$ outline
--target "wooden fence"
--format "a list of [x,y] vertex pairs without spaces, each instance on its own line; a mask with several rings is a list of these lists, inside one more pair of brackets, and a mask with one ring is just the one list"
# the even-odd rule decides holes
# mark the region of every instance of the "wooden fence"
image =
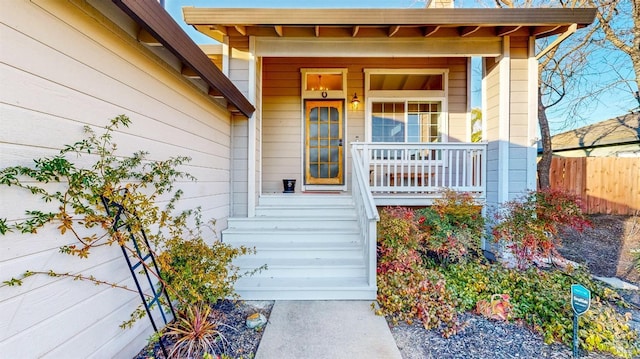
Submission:
[[584,157],[576,158],[554,157],[551,164],[550,177],[551,187],[555,189],[561,189],[580,196],[584,202],[587,213],[620,214],[631,215],[640,214],[640,158],[598,157]]

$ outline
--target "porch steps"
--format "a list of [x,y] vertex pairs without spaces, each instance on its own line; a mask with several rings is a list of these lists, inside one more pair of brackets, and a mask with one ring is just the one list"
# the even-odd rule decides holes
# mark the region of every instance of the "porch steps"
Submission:
[[241,272],[254,269],[266,264],[267,269],[248,277],[240,278],[236,283],[236,291],[243,299],[250,300],[280,299],[301,300],[358,299],[375,299],[375,286],[368,285],[363,246],[354,205],[350,196],[342,195],[315,195],[278,195],[262,197],[256,211],[256,218],[229,218],[228,228],[222,234],[222,240],[234,246],[243,245],[256,248],[257,254],[240,257],[233,263],[241,268]]

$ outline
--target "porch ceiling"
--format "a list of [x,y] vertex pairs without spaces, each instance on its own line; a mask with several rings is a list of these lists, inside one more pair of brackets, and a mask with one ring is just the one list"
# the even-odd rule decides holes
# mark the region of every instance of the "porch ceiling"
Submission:
[[192,25],[199,31],[219,41],[223,40],[224,36],[235,37],[257,36],[261,37],[334,38],[338,37],[365,38],[385,37],[404,38],[499,37],[508,35],[515,36],[533,36],[540,38],[564,32],[574,23],[579,29],[593,23],[596,9],[590,8],[566,9],[562,8],[478,9],[346,9],[285,9],[263,8],[205,8],[183,7],[183,15],[186,23]]

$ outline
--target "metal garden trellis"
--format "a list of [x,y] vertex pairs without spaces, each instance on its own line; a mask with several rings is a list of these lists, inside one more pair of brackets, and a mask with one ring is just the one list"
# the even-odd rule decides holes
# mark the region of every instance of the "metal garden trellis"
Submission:
[[[165,287],[161,284],[155,284],[149,271],[151,265],[157,275],[160,276],[160,271],[155,259],[154,255],[150,248],[149,242],[144,229],[140,229],[139,238],[133,233],[130,225],[122,217],[132,216],[137,219],[136,214],[130,214],[126,212],[122,204],[116,203],[102,196],[102,201],[108,215],[114,218],[112,230],[115,232],[120,230],[124,227],[128,233],[130,241],[133,245],[135,253],[134,257],[128,254],[123,242],[120,246],[135,283],[142,302],[155,332],[159,333],[158,327],[152,314],[152,310],[156,305],[157,307],[165,326],[170,322],[166,315],[170,312],[174,319],[176,317],[175,311]],[[144,273],[143,280],[146,279],[152,294],[150,297],[145,294],[136,271],[139,267],[143,267],[139,274]],[[165,357],[169,357],[162,338],[160,337],[159,343]],[[166,302],[164,304],[161,296],[164,296]],[[143,242],[141,247],[139,240]]]

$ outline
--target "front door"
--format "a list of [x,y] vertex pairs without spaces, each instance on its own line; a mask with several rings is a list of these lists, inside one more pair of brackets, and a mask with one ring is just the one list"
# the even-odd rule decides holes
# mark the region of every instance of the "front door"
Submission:
[[344,100],[306,100],[305,106],[305,185],[340,185],[344,184],[343,165],[343,112]]

